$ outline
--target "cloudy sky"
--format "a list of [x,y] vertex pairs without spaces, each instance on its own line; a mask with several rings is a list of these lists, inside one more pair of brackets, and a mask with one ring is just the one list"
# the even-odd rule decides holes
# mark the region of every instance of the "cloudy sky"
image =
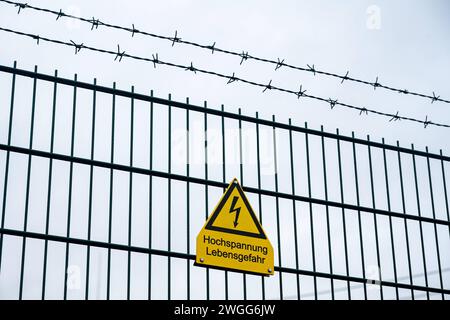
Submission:
[[[275,60],[280,57],[287,63],[303,67],[309,64],[321,70],[353,77],[369,81],[377,80],[385,85],[431,95],[433,91],[444,99],[450,99],[450,44],[448,40],[450,4],[446,1],[331,1],[327,0],[313,1],[166,1],[162,2],[134,1],[40,1],[28,0],[28,4],[112,23],[167,36],[176,34],[184,40],[205,44],[216,43],[217,47]],[[182,101],[189,97],[192,104],[201,105],[207,100],[209,108],[219,108],[223,103],[226,110],[253,116],[258,110],[260,117],[270,119],[274,114],[279,122],[286,122],[292,117],[292,123],[301,126],[307,121],[310,128],[334,132],[338,127],[343,135],[351,135],[353,130],[357,137],[379,141],[384,137],[387,143],[409,147],[413,142],[418,150],[429,146],[430,152],[448,154],[450,149],[449,129],[402,121],[389,122],[389,118],[363,114],[337,106],[332,111],[326,103],[269,90],[262,94],[262,89],[237,82],[226,85],[226,79],[178,69],[125,58],[119,63],[113,56],[82,50],[75,56],[73,48],[33,40],[0,31],[0,64],[11,66],[16,59],[19,68],[31,70],[37,65],[41,73],[52,74],[57,68],[61,77],[72,78],[76,72],[80,81],[92,82],[95,77],[100,85],[111,86],[115,80],[118,88],[129,90],[133,84],[136,92],[148,94],[152,89],[155,96],[166,98],[170,92],[173,100]],[[0,26],[41,36],[115,51],[118,45],[129,54],[150,58],[155,53],[164,61],[201,68],[258,82],[295,90],[301,85],[311,95],[336,99],[341,102],[394,114],[450,124],[450,109],[448,104],[380,89],[347,81],[341,84],[338,79],[284,68],[275,71],[273,65],[248,60],[240,64],[240,58],[184,45],[167,41],[100,27],[91,31],[91,25],[65,18],[56,21],[54,16],[26,9],[17,14],[18,8],[0,2]],[[3,144],[7,139],[10,75],[1,74],[0,140]],[[90,112],[80,111],[79,134],[75,149],[80,156],[89,157]],[[66,154],[69,150],[70,112],[63,113],[57,128],[56,150]],[[48,149],[48,119],[43,111],[38,119],[36,139],[37,148]],[[98,159],[109,159],[108,134],[99,130]],[[118,146],[117,162],[127,163],[129,157],[126,142],[128,135],[117,136]],[[7,280],[7,271],[1,270],[0,295],[9,297],[6,291],[14,287],[12,296],[16,295],[16,282]],[[27,146],[29,129],[13,131],[12,144]],[[17,82],[24,93],[16,98],[24,104],[30,101],[32,81]],[[147,167],[148,159],[138,157],[149,149],[136,141],[137,166]],[[46,85],[39,96],[38,103],[49,107],[52,86]],[[205,210],[202,197],[198,205],[199,217],[193,222],[192,235],[201,225]],[[164,148],[166,126],[160,123],[154,126],[161,136],[154,148]],[[93,290],[100,299],[105,290],[100,270],[96,273],[99,279]],[[15,119],[17,128],[27,128],[28,113],[24,112]],[[192,162],[193,175],[201,175],[203,154],[199,150],[200,160]],[[183,137],[182,120],[174,120],[174,138]],[[220,190],[212,190],[209,199],[209,212],[220,196]],[[228,170],[226,180],[239,175],[238,166],[233,163]],[[98,254],[94,264],[101,270],[105,265],[104,252]],[[93,103],[89,93],[80,93],[80,105]],[[25,177],[26,158],[18,161],[17,171]],[[167,157],[155,158],[155,166],[165,170]],[[64,233],[65,219],[54,222],[56,232]],[[185,163],[174,157],[173,171],[184,167]],[[9,244],[9,252],[20,249],[21,241]],[[118,228],[118,242],[126,241],[127,235]],[[62,89],[61,94],[69,104],[71,91]],[[11,225],[19,228],[23,220],[10,218]],[[159,238],[154,241],[155,247],[165,248],[165,242]],[[118,133],[127,130],[127,123],[119,121]],[[193,122],[192,133],[195,140],[196,124],[203,122],[201,117]],[[26,182],[18,177],[17,188],[19,194]],[[103,112],[99,109],[98,117],[110,117],[106,106]],[[295,295],[295,288],[287,286],[286,296]],[[194,276],[204,282],[204,274],[193,270]],[[49,291],[56,297],[60,296],[59,286]],[[108,184],[109,175],[105,173],[98,179]],[[223,180],[218,172],[210,174],[214,180]],[[182,238],[178,252],[187,252]],[[166,296],[165,290],[155,290],[161,299]],[[146,289],[137,285],[136,298]],[[326,298],[330,292],[328,282],[323,288]],[[1,167],[5,166],[5,152],[1,152]],[[290,185],[281,181],[281,189],[289,190]],[[98,96],[107,106],[111,98]],[[18,265],[16,259],[7,270],[14,270]],[[247,181],[254,183],[256,176],[250,173]],[[75,233],[86,227],[75,223]],[[116,201],[126,209],[127,199]],[[193,290],[193,296],[203,297],[204,293]],[[137,122],[137,127],[146,130],[146,124]],[[308,281],[305,296],[313,289]],[[235,298],[242,298],[240,289],[236,289]],[[273,181],[273,175],[263,172],[268,180]],[[117,283],[116,291],[122,292],[123,286]],[[42,228],[36,215],[36,229]],[[269,235],[276,229],[267,225]],[[89,171],[79,174],[88,179]],[[36,193],[35,199],[44,198],[42,194]],[[123,173],[123,182],[127,183],[128,176]],[[72,297],[82,297],[75,290]],[[310,268],[309,262],[305,262],[304,269]],[[61,178],[61,186],[68,182]],[[24,210],[21,203],[16,210]],[[100,186],[98,195],[105,191]],[[448,255],[444,260],[450,266]],[[272,288],[278,288],[275,279]],[[160,268],[165,270],[164,259]],[[238,285],[243,281],[236,276]],[[385,193],[378,198],[385,200]],[[99,233],[105,228],[98,226]],[[41,179],[46,183],[44,173]]]

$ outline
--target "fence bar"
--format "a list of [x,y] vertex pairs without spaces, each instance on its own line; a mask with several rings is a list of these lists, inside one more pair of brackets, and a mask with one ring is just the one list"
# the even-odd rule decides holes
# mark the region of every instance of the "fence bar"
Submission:
[[[416,163],[415,156],[416,155],[412,154],[413,166],[414,179],[417,204],[418,216],[421,216],[421,213],[420,200],[418,182],[417,176]],[[419,221],[420,235],[422,254],[423,264],[425,283],[427,287],[428,285],[428,281],[427,270],[425,253],[425,249],[423,237],[423,229],[421,221]],[[430,298],[428,291],[427,294],[427,300],[431,299]],[[414,145],[412,144],[410,149],[414,149]]]
[[[226,143],[225,134],[225,124],[224,117],[222,114],[221,118],[222,146],[222,181],[225,186],[226,182],[226,169],[225,150],[225,141]],[[224,271],[225,285],[225,300],[229,300],[228,283],[228,271],[226,270]],[[224,112],[224,106],[222,103],[221,107],[221,111]],[[224,186],[223,188],[223,192],[225,192],[226,188]]]
[[[296,204],[295,200],[292,200],[292,207],[294,231],[295,251],[295,255],[296,269],[299,269],[299,256],[297,230],[297,217]],[[296,194],[295,190],[294,165],[293,144],[292,135],[292,130],[289,130],[290,161],[291,185],[291,191],[294,196]],[[296,278],[297,298],[299,300],[301,299],[300,290],[300,278],[298,274]],[[291,125],[291,120],[289,117],[289,125]],[[256,144],[259,146],[259,143]]]
[[[27,173],[26,192],[25,204],[24,221],[24,231],[27,231],[28,225],[29,202],[30,190],[31,166],[32,160],[32,156],[28,155]],[[35,78],[33,82],[32,107],[30,125],[29,150],[33,148],[34,122],[35,116],[36,94],[37,79]],[[25,236],[22,240],[21,268],[20,276],[19,293],[19,300],[22,300],[23,294],[23,288],[24,274],[25,264],[26,242]],[[35,66],[35,72],[37,72],[37,66]]]
[[[331,237],[329,219],[329,207],[325,205],[326,213],[327,236],[328,247],[328,251],[329,265],[330,273],[333,273],[333,267],[331,247]],[[327,201],[328,200],[327,173],[326,166],[326,162],[325,145],[324,138],[322,135],[321,139],[322,155],[323,170],[324,186],[324,190],[325,200]],[[334,282],[332,278],[331,281],[331,296],[333,301],[335,299],[334,292]],[[323,126],[321,126],[321,130],[323,133]]]
[[[282,267],[282,262],[281,239],[280,222],[279,205],[279,198],[275,196],[276,206],[276,215],[277,231],[278,253],[279,266]],[[275,187],[275,191],[278,192],[278,177],[277,154],[276,131],[276,127],[273,127],[273,143],[274,165],[274,169]],[[283,300],[283,286],[282,275],[283,275],[282,271],[279,271],[279,284],[280,296],[280,300]],[[273,122],[275,122],[275,114],[272,117]]]
[[[377,272],[380,279],[376,279],[378,280],[382,280],[381,263],[380,256],[379,243],[378,228],[377,215],[373,213],[373,219],[375,235],[376,252],[377,262]],[[376,207],[375,194],[374,184],[373,171],[373,166],[371,148],[369,144],[368,149],[369,168],[370,174],[371,195],[372,199],[372,207],[374,208]],[[380,295],[380,299],[382,300],[384,299],[383,294],[383,290],[382,286],[379,286]],[[368,134],[367,136],[367,140],[370,140],[370,136]]]
[[[391,249],[393,262],[394,280],[396,282],[398,282],[398,278],[396,262],[396,258],[394,242],[394,236],[392,224],[392,217],[389,217],[389,225],[391,244]],[[390,191],[389,186],[389,182],[387,166],[386,151],[387,150],[383,149],[383,155],[384,171],[386,187],[387,204],[389,212],[391,210]],[[398,288],[395,288],[396,296],[397,301],[399,298],[399,293]],[[384,138],[382,138],[382,142],[384,145]]]
[[[128,245],[131,246],[132,235],[132,216],[133,208],[132,204],[133,186],[133,172],[129,172],[129,184],[128,207]],[[134,142],[134,98],[131,98],[130,130],[130,159],[129,157],[130,166],[133,166],[133,154],[134,150],[133,146]],[[127,268],[127,300],[130,300],[131,288],[131,251],[128,251],[127,254],[128,255],[127,260],[128,261]],[[134,92],[134,86],[131,87],[131,92]]]
[[[206,109],[201,106],[189,105],[185,103],[173,101],[146,95],[97,85],[95,87],[98,92],[106,93],[129,98],[133,97],[138,100],[146,101],[168,106],[169,104],[173,107],[219,116],[223,115],[227,118],[239,120],[240,119],[245,122],[256,123],[270,127],[276,126],[276,128],[290,130],[320,136],[324,136],[325,138],[340,139],[341,141],[354,142],[357,144],[366,145],[379,148],[384,148],[395,151],[399,150],[403,153],[412,154],[425,157],[427,156],[426,152],[404,148],[392,145],[383,145],[382,143],[345,136],[335,134],[307,128],[295,126],[290,126],[284,123],[276,122],[259,118],[259,119],[250,116],[240,115],[229,112],[223,112],[219,110],[210,108]],[[32,72],[0,65],[0,71],[19,75],[32,78],[36,77],[41,80],[58,83],[70,86],[74,86],[76,84],[79,88],[93,90],[95,85],[83,82],[74,82],[73,80],[62,78],[55,78],[54,76],[37,73],[36,75]],[[446,161],[450,161],[450,156],[442,156],[438,154],[429,153],[428,155],[431,159],[442,159]]]
[[[361,216],[361,212],[362,211],[358,210],[358,224],[359,230],[360,244],[361,260],[362,270],[362,274],[363,278],[366,278],[365,273],[365,269],[364,248],[362,232]],[[356,194],[357,206],[361,205],[360,204],[360,201],[358,177],[357,161],[356,150],[355,142],[353,142],[352,145],[353,151],[354,169],[354,173],[356,190]],[[363,287],[364,291],[364,299],[367,300],[367,286],[365,282]],[[354,139],[354,132],[352,132],[352,136]]]
[[[445,288],[443,286],[442,271],[441,264],[440,251],[438,239],[437,228],[436,224],[433,224],[434,227],[435,241],[437,258],[439,275],[440,285],[441,289]],[[429,183],[430,195],[431,204],[432,210],[432,214],[434,220],[436,217],[434,200],[434,196],[432,183],[431,172],[430,164],[430,160],[427,156],[427,167]],[[444,295],[443,293],[442,296],[442,300],[445,300]],[[428,152],[428,147],[426,147],[426,152]]]
[[[10,146],[11,144],[12,131],[14,108],[14,101],[15,89],[16,75],[15,70],[16,72],[17,63],[18,62],[14,61],[14,66],[12,69],[13,73],[12,80],[11,95],[9,115],[8,134],[8,140],[7,145]],[[6,159],[4,181],[3,197],[2,206],[2,213],[1,228],[4,228],[5,222],[6,209],[7,197],[7,188],[8,184],[9,172],[10,152],[8,150],[6,153]],[[0,271],[1,273],[2,264],[3,242],[3,234],[0,234]]]
[[[259,125],[260,124],[256,123],[256,136],[257,158],[257,171],[258,189],[261,189],[261,175],[260,144],[260,138]],[[258,194],[259,220],[261,224],[263,224],[263,220],[262,211],[263,213],[262,204],[262,198],[261,194]],[[262,300],[266,300],[265,293],[265,277],[263,276],[261,277],[262,293]],[[255,115],[258,120],[259,115],[257,111]]]
[[[316,270],[315,252],[314,237],[314,223],[312,206],[312,202],[309,202],[310,225],[311,233],[311,239],[312,261],[312,270],[315,274]],[[312,198],[311,176],[310,167],[309,144],[308,133],[305,133],[306,158],[307,166],[308,189],[308,198]],[[318,299],[317,288],[317,278],[314,276],[313,280],[314,284],[314,299],[316,300]],[[305,121],[305,128],[307,128],[307,124]]]
[[[238,122],[239,128],[239,149],[240,169],[240,179],[241,184],[244,184],[243,162],[242,140],[242,122],[240,118]],[[247,300],[247,292],[246,275],[247,274],[243,273],[243,296],[244,300]],[[238,109],[238,114],[241,115],[241,108]]]
[[[92,209],[93,173],[94,166],[90,165],[89,184],[89,202],[88,207],[89,205],[88,212],[88,234],[87,239],[90,240],[91,238],[91,231]],[[94,159],[95,133],[96,111],[96,92],[94,89],[93,94],[92,122],[91,129],[92,127],[91,138],[91,153],[90,157],[92,161]],[[87,246],[86,261],[87,261],[86,266],[86,274],[85,299],[89,299],[89,290],[90,268],[90,246]],[[96,84],[97,79],[94,79],[94,84]]]
[[[344,190],[342,170],[342,164],[341,155],[340,140],[338,139],[336,140],[337,144],[338,167],[339,175],[340,195],[340,199],[341,203],[344,203]],[[342,216],[343,226],[344,248],[345,258],[346,275],[348,278],[349,274],[349,270],[348,251],[347,237],[346,228],[345,209],[343,207],[341,213]],[[351,292],[350,283],[351,282],[347,281],[347,294],[349,301],[351,298]],[[336,133],[339,137],[339,129],[336,129]]]
[[[53,153],[37,150],[28,150],[30,149],[14,146],[9,146],[4,144],[0,144],[0,150],[8,150],[14,152],[25,154],[30,154],[46,158],[54,157],[54,159],[71,162],[89,165],[92,163],[95,166],[106,168],[112,168],[116,170],[156,176],[156,177],[169,178],[175,180],[217,187],[222,188],[228,186],[222,182],[211,180],[207,180],[195,177],[187,177],[183,175],[152,170],[136,167],[129,167],[129,166],[95,160],[94,161],[84,158],[67,156],[67,155]],[[450,226],[450,222],[446,220],[435,219],[426,217],[387,211],[388,210],[376,209],[355,205],[313,198],[268,190],[260,189],[243,185],[243,190],[250,193],[259,194],[287,199],[311,203],[315,204],[332,206],[352,210],[358,210],[367,212],[371,212],[383,215],[409,219],[412,220],[443,225]]]
[[[204,166],[204,170],[205,180],[208,180],[208,159],[207,138],[208,138],[207,133],[207,114],[205,111],[204,116]],[[210,300],[210,272],[209,268],[206,268],[206,290],[207,300]],[[205,220],[209,219],[208,218],[209,213],[208,204],[208,185],[205,185]],[[205,100],[204,104],[204,108],[206,111],[207,107],[207,103]]]
[[[69,163],[70,168],[69,175],[69,189],[68,194],[67,223],[66,236],[70,237],[71,218],[72,208],[72,204],[73,172],[73,168],[74,162]],[[73,102],[71,136],[71,147],[70,154],[73,158],[74,154],[75,133],[76,119],[76,111],[77,89],[76,83],[77,79],[77,74],[74,75],[75,82],[73,94]],[[70,254],[70,248],[69,243],[66,243],[65,254],[65,266],[64,273],[65,271],[64,288],[64,300],[67,300],[67,291],[69,258]]]
[[[409,233],[408,229],[407,218],[405,217],[403,218],[406,238],[407,252],[408,267],[410,284],[413,285],[413,280],[411,262],[410,244],[409,239]],[[400,184],[401,190],[402,208],[402,212],[405,213],[406,211],[405,195],[404,190],[403,176],[402,169],[402,165],[400,151],[397,151],[398,164],[399,168]],[[415,290],[411,289],[411,297],[413,301],[414,299],[414,291]],[[397,141],[397,146],[399,146],[399,141]]]
[[[153,176],[149,174],[149,226],[148,224],[149,232],[149,239],[148,246],[150,250],[152,247],[152,226],[153,228],[152,221],[152,216],[153,203],[152,199],[153,191]],[[153,167],[153,112],[154,114],[153,102],[150,102],[149,135],[149,167],[151,171]],[[152,288],[152,257],[151,253],[148,257],[148,299],[150,300],[152,296],[151,290]],[[150,96],[153,96],[153,90],[150,91]]]
[[[168,183],[167,189],[168,195],[167,205],[168,207],[168,224],[167,229],[168,237],[167,235],[168,247],[168,251],[171,251],[171,213],[172,215],[171,208],[171,179],[168,179],[167,183]],[[171,151],[172,145],[171,147],[172,117],[172,109],[170,105],[168,107],[168,173],[171,173]],[[169,301],[171,298],[171,260],[168,256],[168,260],[167,281],[168,291],[167,296]],[[167,100],[171,101],[171,95],[170,93]]]
[[[195,255],[189,255],[185,253],[173,252],[169,252],[164,250],[160,250],[141,247],[131,246],[120,244],[102,242],[92,240],[88,241],[84,239],[74,238],[69,238],[64,236],[48,235],[27,231],[8,229],[0,229],[0,233],[14,236],[45,240],[57,242],[68,243],[80,245],[88,245],[101,248],[108,248],[116,250],[127,251],[129,250],[134,252],[164,256],[170,256],[173,258],[178,258],[195,260]],[[366,283],[368,279],[357,277],[319,272],[315,272],[308,270],[297,269],[275,266],[275,271],[279,272],[319,277],[329,279],[362,283]],[[385,281],[381,281],[382,286],[397,287],[404,289],[411,289],[428,292],[450,294],[450,289],[445,289],[414,285]]]
[[[109,208],[108,231],[108,243],[112,243],[112,234],[113,212],[113,206],[114,174],[114,168],[110,166],[110,177],[109,200]],[[112,103],[111,138],[111,150],[110,161],[112,165],[114,162],[114,156],[115,126],[116,97],[114,93],[112,96]],[[111,268],[111,249],[112,248],[108,247],[108,252],[107,275],[107,300],[110,300],[110,296]],[[113,88],[116,88],[116,83],[114,81]]]
[[[51,200],[52,181],[53,163],[53,158],[49,158],[48,178],[47,199],[46,207],[45,230],[45,234],[49,233],[50,212]],[[55,123],[56,108],[57,88],[57,84],[58,83],[54,82],[53,87],[53,98],[51,122],[50,152],[53,153],[54,149]],[[42,288],[41,299],[44,300],[45,298],[46,281],[47,271],[48,247],[48,242],[49,241],[45,240],[44,247],[43,275]],[[55,76],[56,78],[58,73],[55,69]]]
[[[187,254],[190,254],[190,185],[188,180],[186,183],[186,193],[187,225]],[[189,110],[186,110],[186,174],[188,178],[190,175],[190,158],[189,160],[190,152],[190,145],[189,141],[190,137],[189,114]],[[190,300],[190,261],[186,259],[187,275],[187,300]],[[186,103],[189,104],[189,98],[186,98]]]

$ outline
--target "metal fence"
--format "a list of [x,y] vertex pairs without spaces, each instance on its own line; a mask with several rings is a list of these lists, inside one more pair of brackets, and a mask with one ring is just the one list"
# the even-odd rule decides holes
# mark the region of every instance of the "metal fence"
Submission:
[[[59,77],[20,69],[0,65],[0,185],[1,207],[0,250],[0,299],[450,299],[450,224],[447,186],[450,157],[411,148],[342,135],[295,125],[260,118],[209,107],[174,101],[136,92],[98,85]],[[195,237],[232,177],[238,177],[275,249],[275,276],[267,277],[194,267]]]

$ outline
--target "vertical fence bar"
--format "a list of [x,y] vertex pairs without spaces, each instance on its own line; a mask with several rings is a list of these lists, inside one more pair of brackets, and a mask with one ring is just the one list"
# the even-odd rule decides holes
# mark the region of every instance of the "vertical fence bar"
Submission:
[[[90,165],[89,184],[89,192],[88,225],[88,240],[92,239],[91,238],[91,230],[92,210],[93,172],[93,165]],[[95,133],[96,111],[96,91],[94,87],[93,94],[93,105],[92,118],[92,122],[91,129],[92,127],[91,138],[91,155],[90,153],[91,160],[94,160],[95,140]],[[86,276],[85,299],[89,299],[89,288],[90,266],[90,244],[87,247],[86,262],[87,260],[86,267]],[[95,86],[98,80],[94,79],[94,84]]]
[[[409,241],[409,234],[407,220],[405,216],[403,220],[404,221],[404,225],[406,238],[407,252],[408,267],[409,275],[410,285],[413,285],[413,280],[411,262],[410,246]],[[404,189],[403,177],[401,159],[400,151],[398,149],[397,151],[397,155],[399,168],[400,184],[401,189],[402,209],[402,213],[406,214],[406,207]],[[414,300],[414,291],[415,290],[411,289],[411,299]],[[399,147],[399,141],[397,141],[397,147]]]
[[[72,206],[73,170],[73,163],[71,160],[70,164],[69,175],[68,207],[67,224],[66,237],[69,238],[70,236],[71,218]],[[77,88],[76,84],[77,78],[77,74],[75,74],[74,80],[75,82],[73,96],[72,126],[71,139],[71,149],[70,154],[72,158],[74,155],[75,129],[76,121],[76,108]],[[64,300],[67,300],[67,295],[68,267],[70,251],[70,247],[69,243],[66,243],[65,258],[65,266],[64,273],[65,271],[64,289]]]
[[[427,158],[427,167],[429,183],[430,192],[430,196],[432,211],[433,219],[436,219],[435,207],[434,202],[434,196],[432,183],[431,172],[430,163],[430,159],[428,155],[428,147],[426,147]],[[440,254],[439,244],[438,240],[437,227],[436,223],[433,223],[434,229],[435,239],[437,258],[439,275],[440,285],[441,289],[443,289],[443,283],[442,272]],[[444,295],[445,294],[441,293],[442,300],[445,300]]]
[[[364,246],[363,248],[362,226],[361,221],[361,212],[362,211],[358,210],[358,224],[359,228],[360,244],[361,257],[362,267],[362,274],[364,279],[366,278],[365,271]],[[360,204],[359,188],[358,177],[357,162],[355,141],[352,141],[353,154],[354,166],[355,183],[356,189],[356,193],[357,205],[359,208]],[[366,301],[367,299],[367,286],[365,282],[363,285],[364,293],[364,297]],[[352,138],[355,139],[354,132],[352,132]]]
[[[50,158],[49,161],[48,178],[47,199],[46,208],[45,231],[45,235],[48,235],[49,231],[50,214],[51,198],[52,182],[53,162],[53,158]],[[56,108],[57,86],[57,82],[53,80],[53,102],[52,107],[51,126],[50,149],[50,153],[53,153],[54,147],[55,120]],[[43,273],[42,289],[41,296],[41,300],[45,299],[46,280],[47,270],[48,243],[48,241],[46,238],[44,242]],[[58,72],[56,69],[53,77],[57,78]]]
[[[129,199],[128,208],[128,246],[131,246],[132,234],[132,212],[133,208],[132,206],[133,184],[133,174],[130,170],[129,177],[129,192],[128,201]],[[133,155],[134,147],[133,149],[134,139],[134,98],[131,98],[131,104],[130,127],[130,156],[129,160],[130,164],[130,167],[133,167]],[[130,300],[131,286],[131,252],[129,249],[127,253],[128,254],[127,273],[127,300]],[[131,92],[134,93],[134,86],[131,87]]]
[[[226,141],[225,136],[225,131],[224,114],[223,116],[224,110],[224,106],[222,103],[221,108],[222,113],[221,117],[222,147],[222,182],[226,184],[226,174],[225,145]],[[225,300],[229,300],[228,283],[228,271],[226,270],[224,271],[225,283]],[[224,193],[226,189],[224,186],[223,191]]]
[[[450,213],[448,197],[446,180],[445,175],[444,163],[442,159],[440,161],[441,163],[441,168],[442,176],[444,196],[446,209],[447,221],[450,221]],[[442,157],[443,156],[442,149],[440,149],[440,156]],[[450,235],[450,225],[448,228],[449,232],[449,237]]]
[[[204,170],[205,180],[208,180],[208,155],[207,142],[208,138],[207,133],[207,114],[208,113],[204,112],[204,162],[205,160],[204,166]],[[210,277],[209,268],[206,268],[206,283],[207,289],[206,287],[207,300],[210,300]],[[205,185],[205,220],[209,219],[208,218],[208,185]],[[205,100],[204,105],[205,110],[207,107],[207,103]]]
[[[398,278],[396,262],[396,258],[394,242],[394,236],[392,222],[392,218],[393,217],[389,216],[389,225],[391,244],[391,249],[393,262],[394,280],[396,284],[398,282]],[[386,152],[386,150],[383,146],[383,155],[384,171],[386,187],[386,191],[387,201],[388,211],[391,211],[390,193],[389,184],[387,165]],[[397,285],[395,288],[396,296],[397,301],[399,298],[399,291]],[[382,138],[382,143],[384,147],[385,142],[384,138]]]
[[[4,181],[3,197],[2,206],[2,217],[1,228],[4,229],[5,219],[6,208],[7,196],[7,189],[8,183],[9,171],[10,151],[6,151],[6,159]],[[11,98],[10,103],[9,121],[8,130],[8,146],[11,145],[12,130],[14,107],[15,84],[16,78],[16,74],[14,71],[12,78]],[[4,236],[2,232],[0,235],[0,273],[1,271],[2,264],[3,242],[3,238]],[[17,63],[15,60],[13,68],[16,69]]]
[[[168,235],[168,251],[171,252],[171,180],[172,179],[168,178],[168,204],[167,202],[168,208],[168,227],[167,231]],[[171,135],[172,109],[170,103],[168,106],[168,173],[171,174]],[[171,298],[171,258],[172,257],[168,256],[168,273],[167,277],[168,289],[168,300],[172,299]],[[171,101],[171,95],[170,93],[167,100]]]
[[[384,299],[383,294],[383,289],[381,285],[382,278],[381,265],[380,254],[379,243],[378,228],[377,215],[373,212],[373,219],[375,235],[376,252],[377,262],[377,268],[380,284],[379,283],[380,299],[382,300]],[[373,173],[373,166],[371,148],[368,144],[368,154],[369,164],[370,180],[371,192],[372,202],[372,206],[375,210],[376,206],[375,193]],[[371,136],[367,135],[367,140],[370,141],[370,137]],[[384,153],[384,148],[383,151]],[[387,184],[387,179],[386,182]]]
[[[294,230],[295,252],[295,261],[296,269],[299,269],[299,256],[297,230],[297,217],[296,204],[295,200],[292,200],[292,206]],[[292,195],[296,195],[295,186],[294,160],[293,150],[293,146],[292,131],[293,130],[289,129],[290,162],[291,184],[291,191]],[[300,277],[297,273],[296,278],[297,299],[299,300],[301,299],[300,292]],[[293,125],[292,124],[291,118],[289,118],[289,126]]]
[[[425,286],[428,287],[428,276],[426,263],[425,250],[423,236],[423,232],[422,221],[419,221],[420,236],[422,253],[423,266],[424,270]],[[418,182],[417,175],[416,162],[414,153],[412,154],[413,166],[414,180],[415,184],[416,200],[417,204],[418,216],[421,217],[421,213],[420,200]],[[429,292],[427,290],[426,295],[428,300],[430,299]],[[411,144],[411,149],[414,150],[414,144]]]
[[[153,170],[153,103],[151,100],[150,104],[149,135],[149,166],[150,170]],[[149,222],[148,229],[149,227],[148,244],[150,250],[152,247],[152,208],[153,210],[152,202],[153,180],[153,176],[149,174]],[[152,255],[148,253],[148,300],[151,300],[152,296],[151,290],[152,288]],[[150,96],[153,97],[153,90],[150,91]]]
[[[450,221],[450,213],[448,197],[447,191],[447,187],[445,175],[444,164],[443,160],[442,159],[440,160],[441,164],[442,176],[443,182],[443,186],[445,202],[446,207],[447,221]],[[440,149],[440,153],[441,157],[443,156],[442,151],[442,149]],[[449,234],[450,232],[450,225],[449,227]]]
[[[113,201],[114,179],[114,172],[112,168],[110,169],[109,202],[109,208],[108,231],[108,243],[111,244],[112,238],[113,209]],[[111,130],[111,148],[110,161],[113,165],[114,161],[114,153],[115,119],[116,101],[115,90],[112,96],[112,107]],[[107,275],[107,287],[106,292],[107,296],[107,300],[110,300],[110,293],[111,271],[111,249],[112,248],[108,247],[108,252]],[[113,86],[114,91],[116,88],[116,84],[114,81]]]
[[[344,190],[342,170],[341,150],[340,147],[340,139],[336,139],[337,146],[338,166],[340,186],[340,200],[343,205],[344,202]],[[345,257],[346,276],[348,277],[349,275],[348,246],[347,241],[346,227],[345,210],[343,207],[341,213],[342,214],[343,228],[344,247]],[[350,283],[351,282],[347,281],[347,291],[348,299],[351,300],[351,294]],[[336,129],[336,133],[339,137],[339,129]]]
[[[331,249],[331,237],[329,219],[329,206],[327,205],[325,206],[326,210],[326,218],[327,232],[328,252],[329,264],[330,274],[333,274],[332,252]],[[324,136],[322,134],[321,138],[322,156],[323,167],[324,183],[324,189],[325,201],[328,201],[328,190],[326,163]],[[331,295],[333,301],[335,299],[334,290],[334,281],[331,277],[330,281],[331,285]],[[323,134],[323,126],[321,126],[321,131]]]
[[[24,220],[24,227],[23,229],[26,233],[28,224],[29,203],[30,189],[31,169],[32,157],[30,153],[28,156],[27,172],[26,193],[25,205]],[[32,107],[31,116],[29,144],[30,151],[33,147],[34,123],[35,113],[36,95],[37,79],[34,77],[33,84]],[[20,276],[19,295],[19,300],[22,300],[23,294],[23,288],[24,274],[25,264],[26,242],[26,237],[22,237],[22,242],[21,268]],[[35,66],[34,72],[37,73],[37,66]]]
[[[260,124],[256,123],[256,136],[257,158],[257,171],[258,185],[258,189],[261,189],[261,172],[260,151],[260,142],[259,125]],[[261,193],[258,193],[259,215],[259,220],[261,224],[263,224],[262,215],[262,198]],[[262,300],[265,300],[265,277],[261,275],[262,293]],[[256,112],[256,120],[259,117],[258,112]]]
[[[244,181],[243,164],[243,158],[242,139],[242,122],[240,118],[239,119],[239,147],[240,167],[240,175],[241,185],[244,185]],[[247,274],[243,273],[243,288],[244,300],[247,300],[247,292],[246,275]],[[238,114],[241,115],[241,108],[238,109]]]
[[[190,254],[190,188],[189,179],[186,182],[186,193],[187,225],[187,253]],[[190,137],[189,124],[189,109],[186,109],[186,176],[189,177],[190,175],[190,162],[189,155],[190,155],[189,151],[190,147],[189,141]],[[187,272],[187,300],[190,300],[190,260],[188,259],[186,260]],[[186,104],[190,105],[189,104],[189,98],[186,98]]]
[[[278,253],[278,263],[281,268],[282,266],[281,245],[281,241],[280,237],[281,237],[280,225],[279,202],[279,197],[277,196],[275,197],[276,205],[276,213],[277,231]],[[274,164],[274,168],[275,188],[275,192],[278,193],[278,180],[277,157],[277,151],[276,134],[276,130],[274,125],[273,128],[273,142]],[[279,284],[280,296],[280,300],[283,300],[283,288],[282,273],[283,272],[279,271]],[[272,120],[275,124],[275,115],[272,115]]]
[[[311,239],[312,261],[312,267],[314,274],[316,271],[315,251],[314,232],[314,220],[312,206],[312,202],[309,202],[310,225],[311,233]],[[309,140],[308,133],[305,132],[305,136],[306,158],[307,166],[308,188],[308,197],[310,198],[312,197],[311,178],[310,162],[309,149]],[[314,287],[314,297],[316,301],[318,299],[317,290],[317,277],[315,276],[313,277]],[[305,123],[305,129],[309,128],[306,121]]]

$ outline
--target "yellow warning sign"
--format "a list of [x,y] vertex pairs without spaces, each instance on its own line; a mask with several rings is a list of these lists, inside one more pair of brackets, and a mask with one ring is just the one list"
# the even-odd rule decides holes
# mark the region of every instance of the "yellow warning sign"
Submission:
[[196,248],[196,260],[195,265],[199,266],[240,271],[257,274],[270,275],[274,275],[274,257],[273,248],[256,216],[237,179],[235,178],[231,182],[214,210],[207,220],[197,237]]

